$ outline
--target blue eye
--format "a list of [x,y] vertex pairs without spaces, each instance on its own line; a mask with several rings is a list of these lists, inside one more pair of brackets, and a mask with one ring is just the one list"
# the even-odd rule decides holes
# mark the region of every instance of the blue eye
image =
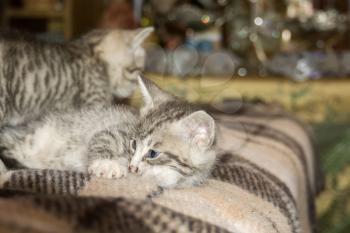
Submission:
[[160,152],[153,150],[149,150],[147,154],[147,157],[153,159],[159,156]]

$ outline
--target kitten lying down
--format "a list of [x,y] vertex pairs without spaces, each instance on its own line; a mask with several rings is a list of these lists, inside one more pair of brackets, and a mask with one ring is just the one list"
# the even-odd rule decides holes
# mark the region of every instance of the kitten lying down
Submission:
[[203,182],[208,175],[216,159],[215,148],[216,129],[214,119],[203,111],[197,109],[191,105],[163,91],[151,81],[139,77],[139,83],[144,102],[139,114],[133,109],[125,106],[107,107],[96,110],[92,108],[84,110],[60,114],[51,114],[40,122],[20,128],[6,129],[0,138],[0,146],[6,148],[2,154],[3,162],[7,159],[16,159],[23,167],[39,169],[50,169],[73,170],[83,172],[89,172],[98,177],[111,178],[120,178],[127,175],[128,171],[153,180],[161,187],[183,187],[197,185]]

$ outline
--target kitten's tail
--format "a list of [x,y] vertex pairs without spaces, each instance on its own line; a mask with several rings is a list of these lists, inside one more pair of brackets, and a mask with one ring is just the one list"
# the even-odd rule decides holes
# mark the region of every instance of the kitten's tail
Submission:
[[2,127],[0,130],[0,174],[4,173],[5,172],[9,169],[22,169],[27,168],[12,157],[10,152],[16,145],[18,143],[22,140],[24,140],[26,129],[22,127]]
[[12,148],[16,141],[20,140],[21,136],[20,138],[21,133],[19,132],[24,131],[20,129],[20,128],[8,126],[7,126],[0,128],[0,148]]
[[21,163],[16,159],[10,157],[7,152],[9,151],[5,148],[0,148],[0,174],[2,174],[9,170],[25,169],[29,167],[27,167]]

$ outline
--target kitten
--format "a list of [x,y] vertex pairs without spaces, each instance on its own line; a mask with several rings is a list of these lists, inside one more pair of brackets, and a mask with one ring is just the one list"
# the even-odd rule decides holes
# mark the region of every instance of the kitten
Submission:
[[129,164],[129,171],[143,175],[141,176],[154,178],[160,186],[167,187],[183,187],[197,185],[201,184],[207,177],[210,173],[216,158],[216,128],[214,120],[209,114],[202,110],[165,92],[149,80],[144,79],[140,81],[140,87],[144,100],[145,104],[141,111],[141,115],[137,125],[134,129],[134,136],[131,142],[131,148],[133,155]]
[[128,107],[107,107],[97,110],[93,109],[83,110],[62,114],[51,114],[42,121],[22,128],[7,129],[0,139],[0,146],[7,148],[3,153],[2,157],[15,159],[24,167],[42,169],[53,169],[72,170],[91,173],[96,176],[108,178],[119,178],[127,175],[127,170],[153,180],[161,187],[184,187],[200,184],[208,176],[216,158],[215,151],[215,123],[212,117],[203,111],[197,109],[191,105],[174,97],[163,91],[149,80],[139,78],[139,85],[144,98],[144,105],[138,114]]
[[18,33],[3,33],[0,37],[0,60],[1,64],[0,77],[0,126],[7,125],[18,125],[38,117],[47,111],[60,110],[66,110],[73,106],[77,107],[110,104],[113,97],[125,98],[132,94],[137,85],[137,76],[144,66],[145,53],[141,45],[145,38],[152,32],[154,28],[146,28],[135,30],[95,30],[76,40],[62,44],[41,42]]

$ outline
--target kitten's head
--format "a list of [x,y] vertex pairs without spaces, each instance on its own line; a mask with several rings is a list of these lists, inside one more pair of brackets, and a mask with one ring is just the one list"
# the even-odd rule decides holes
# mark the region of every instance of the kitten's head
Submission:
[[139,78],[139,81],[145,104],[141,111],[141,119],[139,124],[136,128],[134,137],[130,144],[133,155],[131,159],[129,169],[144,176],[152,177],[160,186],[167,187],[179,187],[196,185],[202,182],[208,175],[215,161],[216,155],[214,150],[215,136],[215,123],[212,117],[202,110],[198,110],[191,105],[183,101],[177,99],[164,91],[148,80]]
[[137,87],[137,78],[141,71],[143,71],[145,62],[145,51],[142,45],[143,41],[154,31],[153,27],[147,27],[134,30],[122,30],[120,29],[95,31],[85,36],[85,40],[90,40],[93,44],[95,41],[94,50],[95,54],[98,54],[99,58],[107,64],[107,70],[109,78],[109,84],[111,91],[116,97],[123,98],[129,97]]

